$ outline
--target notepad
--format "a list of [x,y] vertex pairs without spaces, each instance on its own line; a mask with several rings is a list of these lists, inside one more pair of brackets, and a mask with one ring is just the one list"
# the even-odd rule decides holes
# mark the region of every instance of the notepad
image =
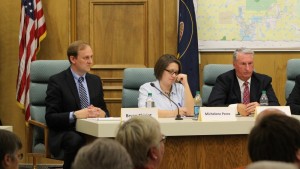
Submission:
[[119,117],[109,117],[105,118],[87,118],[90,119],[98,121],[119,121],[122,119]]

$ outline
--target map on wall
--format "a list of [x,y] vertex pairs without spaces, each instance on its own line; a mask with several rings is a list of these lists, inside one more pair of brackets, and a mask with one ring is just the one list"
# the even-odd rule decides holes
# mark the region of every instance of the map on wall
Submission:
[[217,50],[232,50],[241,47],[246,47],[258,50],[300,50],[300,0],[198,0],[197,9],[197,26],[198,34],[199,50]]

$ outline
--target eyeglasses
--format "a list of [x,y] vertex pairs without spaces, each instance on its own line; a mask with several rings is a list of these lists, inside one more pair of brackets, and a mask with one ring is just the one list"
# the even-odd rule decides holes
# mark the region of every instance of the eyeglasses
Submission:
[[177,77],[178,73],[179,75],[178,71],[169,70],[165,69],[165,71],[169,72],[170,75],[174,75],[174,73]]
[[160,142],[163,142],[165,145],[167,137],[168,136],[162,135],[162,140],[161,138]]
[[20,160],[24,159],[23,158],[23,153],[19,153],[18,155],[17,153],[17,158]]

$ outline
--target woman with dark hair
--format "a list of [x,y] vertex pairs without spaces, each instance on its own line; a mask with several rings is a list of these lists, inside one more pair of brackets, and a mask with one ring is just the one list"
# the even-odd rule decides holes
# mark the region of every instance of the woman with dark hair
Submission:
[[158,113],[159,117],[175,117],[178,112],[178,106],[179,108],[179,114],[182,116],[193,116],[193,108],[194,106],[193,97],[190,90],[186,74],[181,74],[181,64],[179,60],[174,56],[169,54],[165,54],[159,58],[155,65],[154,70],[154,74],[157,80],[153,82],[149,82],[144,84],[140,87],[139,92],[138,107],[146,107],[146,100],[148,96],[148,93],[152,93],[152,97],[155,103],[155,105],[158,109]]

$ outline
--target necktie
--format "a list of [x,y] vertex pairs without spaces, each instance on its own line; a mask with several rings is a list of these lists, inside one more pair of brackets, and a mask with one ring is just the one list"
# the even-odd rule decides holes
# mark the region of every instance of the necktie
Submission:
[[79,85],[79,94],[81,106],[81,108],[85,108],[89,106],[87,95],[86,89],[84,87],[82,83],[84,80],[84,78],[83,77],[79,77],[78,81]]
[[243,104],[247,104],[250,103],[250,97],[249,84],[248,86],[249,82],[245,81],[244,83],[244,87],[243,100]]

